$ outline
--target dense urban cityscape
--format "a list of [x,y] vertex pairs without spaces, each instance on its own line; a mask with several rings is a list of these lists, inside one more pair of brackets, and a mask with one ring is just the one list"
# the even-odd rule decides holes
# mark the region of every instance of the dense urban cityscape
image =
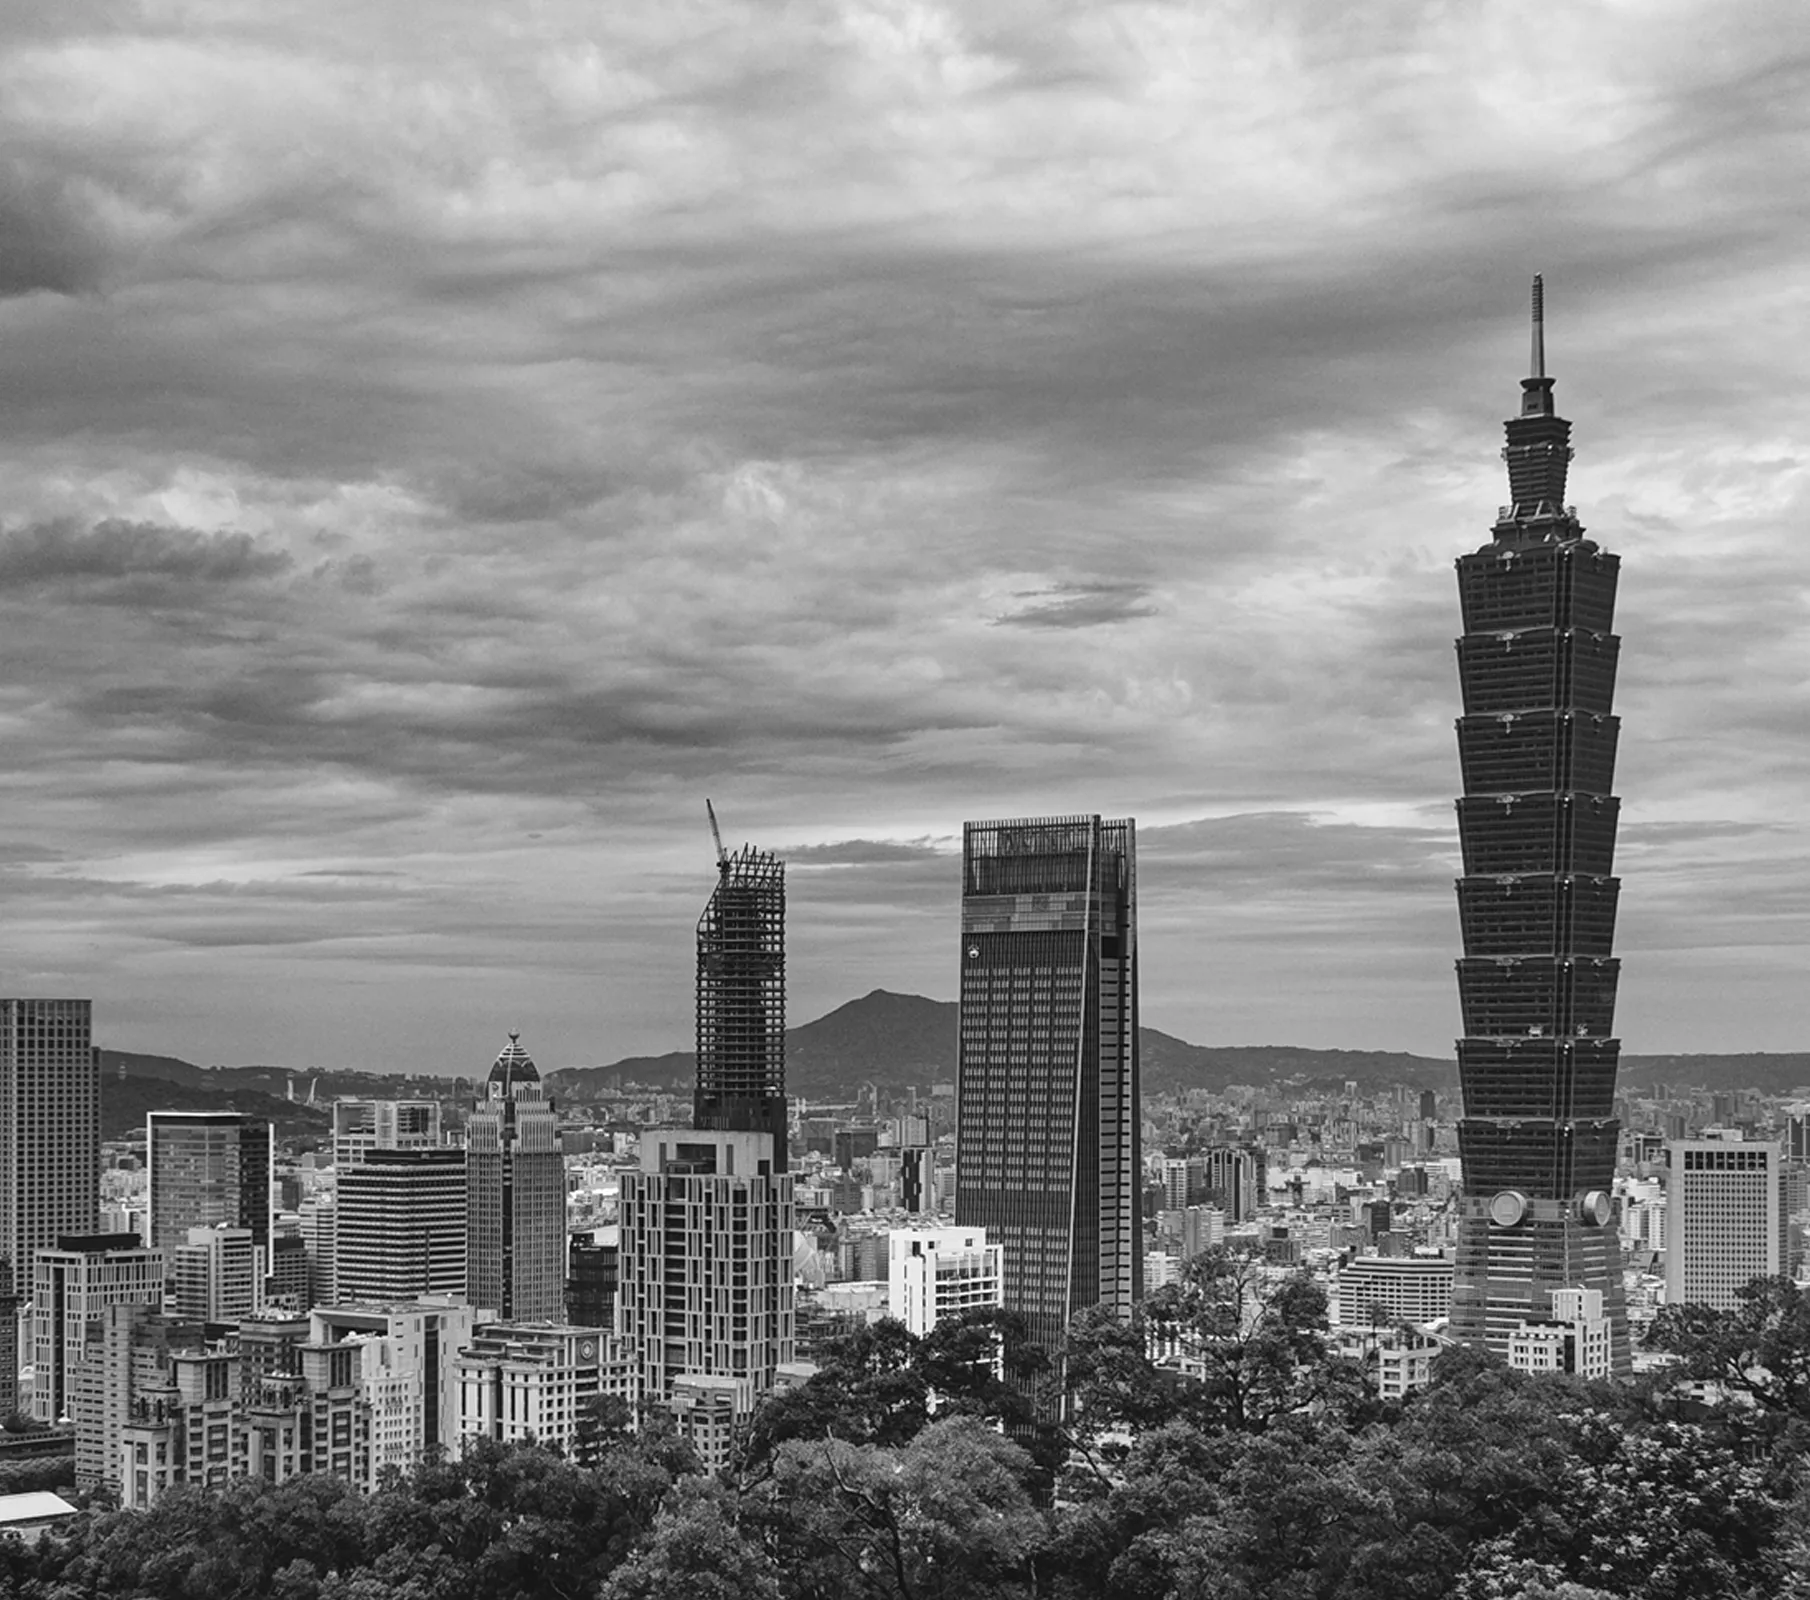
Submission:
[[0,10],[0,1583],[0,1600],[1810,1600],[1810,593],[1802,542],[1810,437],[1810,12],[1778,0],[1558,6],[1021,1],[66,0]]
[[[1145,1090],[1140,1074],[1136,823],[1075,816],[967,823],[963,837],[954,1076],[902,1082],[857,1057],[852,1093],[814,1101],[788,1095],[786,865],[759,847],[726,848],[707,800],[718,877],[697,924],[695,1080],[690,1100],[617,1069],[546,1082],[516,1031],[467,1094],[343,1095],[288,1077],[284,1100],[321,1124],[306,1132],[257,1110],[157,1108],[124,1137],[101,1138],[109,1085],[87,998],[0,1001],[0,1220],[11,1281],[0,1321],[0,1403],[20,1465],[101,1505],[150,1514],[172,1493],[323,1479],[366,1496],[511,1446],[594,1464],[608,1437],[663,1438],[697,1471],[734,1483],[787,1439],[833,1443],[851,1421],[848,1370],[936,1348],[939,1378],[921,1388],[919,1426],[985,1417],[996,1450],[1017,1450],[1026,1506],[1072,1502],[1077,1472],[1126,1476],[1153,1404],[1231,1406],[1239,1431],[1413,1401],[1497,1367],[1536,1380],[1626,1385],[1704,1416],[1797,1378],[1809,1356],[1804,1238],[1810,1219],[1810,1098],[1664,1082],[1616,1091],[1614,557],[1589,540],[1565,496],[1570,424],[1556,414],[1534,279],[1531,372],[1505,450],[1512,495],[1483,550],[1460,558],[1461,1006],[1457,1088],[1358,1080]],[[42,1488],[0,1499],[0,1514],[31,1541],[79,1513]],[[113,1077],[158,1095],[157,1062],[120,1056]],[[875,994],[857,1031],[884,1038],[901,997]],[[1281,1330],[1263,1383],[1233,1370]],[[189,1068],[189,1098],[225,1098],[219,1073]]]

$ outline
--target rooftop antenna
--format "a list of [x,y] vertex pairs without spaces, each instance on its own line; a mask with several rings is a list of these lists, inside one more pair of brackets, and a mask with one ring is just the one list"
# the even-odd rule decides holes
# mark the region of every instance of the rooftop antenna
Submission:
[[717,856],[720,873],[727,873],[729,866],[729,858],[723,844],[712,802],[707,798],[706,803],[707,813]]
[[1532,316],[1531,339],[1531,377],[1542,378],[1546,377],[1543,332],[1543,275],[1535,274],[1533,278],[1531,305]]

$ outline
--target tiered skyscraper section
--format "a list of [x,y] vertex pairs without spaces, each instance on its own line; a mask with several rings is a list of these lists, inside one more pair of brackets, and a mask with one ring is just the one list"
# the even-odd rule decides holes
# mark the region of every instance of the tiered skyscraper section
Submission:
[[1612,1036],[1618,966],[1611,949],[1620,882],[1611,875],[1619,801],[1611,792],[1619,722],[1611,709],[1620,639],[1611,631],[1619,560],[1588,539],[1565,497],[1571,424],[1554,413],[1553,382],[1544,372],[1541,286],[1535,279],[1533,375],[1524,380],[1521,414],[1506,424],[1511,505],[1502,508],[1489,545],[1456,561],[1465,634],[1456,642],[1464,712],[1457,724],[1464,793],[1457,805],[1464,875],[1457,885],[1464,953],[1457,965],[1464,1034],[1457,1047],[1464,1111],[1459,1130],[1463,1183],[1452,1327],[1455,1336],[1502,1353],[1522,1320],[1549,1316],[1551,1291],[1569,1286],[1600,1290],[1612,1331],[1612,1367],[1625,1373],[1628,1354],[1620,1253],[1610,1197],[1619,1133],[1613,1105],[1620,1042]]

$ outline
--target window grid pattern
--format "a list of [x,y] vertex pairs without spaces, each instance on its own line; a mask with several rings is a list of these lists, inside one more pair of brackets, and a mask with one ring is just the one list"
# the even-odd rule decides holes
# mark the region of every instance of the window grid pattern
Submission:
[[1142,1290],[1134,836],[1132,823],[1081,817],[967,825],[965,841],[957,1109],[956,1224],[980,1229],[1003,1249],[1004,1303],[1027,1319],[1032,1337],[1054,1355],[1075,1312],[1103,1302],[1126,1314]]

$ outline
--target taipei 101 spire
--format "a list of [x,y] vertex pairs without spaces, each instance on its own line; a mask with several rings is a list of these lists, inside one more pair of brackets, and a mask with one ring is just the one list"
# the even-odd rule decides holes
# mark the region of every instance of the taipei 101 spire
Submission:
[[1562,1321],[1575,1331],[1577,1369],[1588,1374],[1626,1373],[1629,1361],[1620,1253],[1610,1198],[1619,1134],[1613,1107],[1620,1042],[1611,1035],[1619,964],[1611,953],[1620,882],[1611,874],[1619,803],[1611,791],[1619,723],[1611,708],[1620,639],[1611,630],[1619,560],[1590,540],[1565,498],[1571,424],[1557,415],[1545,365],[1542,282],[1533,279],[1531,358],[1518,416],[1505,423],[1510,504],[1501,508],[1488,545],[1456,561],[1465,632],[1456,644],[1464,713],[1457,723],[1463,794],[1457,805],[1464,874],[1457,887],[1464,953],[1457,966],[1464,1036],[1456,1044],[1464,1113],[1458,1130],[1464,1182],[1452,1316],[1453,1335],[1505,1355],[1516,1332]]

